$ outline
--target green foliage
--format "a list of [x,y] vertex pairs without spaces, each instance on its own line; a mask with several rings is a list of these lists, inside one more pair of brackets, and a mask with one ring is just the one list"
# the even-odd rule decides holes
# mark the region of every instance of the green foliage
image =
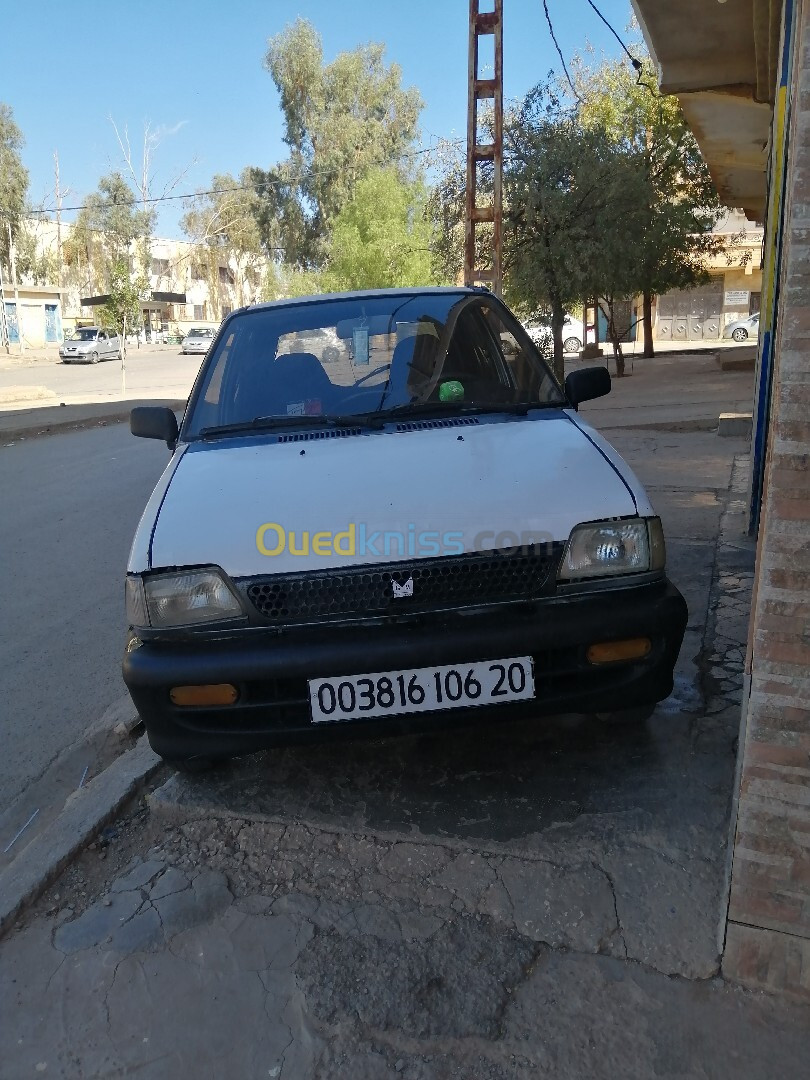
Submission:
[[181,220],[181,227],[190,240],[206,247],[216,256],[206,261],[209,281],[213,293],[218,289],[218,265],[236,263],[238,303],[246,303],[245,290],[246,277],[249,271],[257,272],[264,261],[261,234],[257,218],[258,200],[254,190],[250,189],[250,170],[244,169],[237,181],[231,174],[217,174],[212,179],[210,187],[216,193],[199,196],[193,200],[190,208]]
[[137,251],[142,268],[148,261],[148,238],[154,223],[154,211],[138,210],[135,195],[120,173],[114,172],[101,177],[97,191],[85,197],[85,208],[79,212],[75,226],[65,244],[63,253],[66,264],[74,269],[89,288],[108,291],[107,284],[116,265],[128,261],[133,248]]
[[[632,271],[624,282],[615,281],[627,295],[644,294],[648,306],[653,294],[694,287],[707,279],[706,258],[722,251],[725,243],[712,231],[723,211],[706,164],[676,97],[662,95],[657,84],[654,69],[642,46],[635,47],[643,68],[639,75],[624,61],[606,61],[596,68],[588,68],[580,57],[573,60],[574,83],[583,102],[579,115],[585,128],[602,130],[625,155],[634,172],[633,183],[639,194],[626,225],[632,234]],[[645,326],[645,355],[653,354],[650,325]],[[605,249],[607,263],[615,261],[616,251]]]
[[638,189],[624,151],[598,126],[583,128],[575,111],[566,108],[548,87],[539,87],[529,95],[520,109],[505,120],[504,219],[505,296],[524,317],[532,320],[550,315],[557,375],[563,372],[562,328],[565,311],[595,291],[609,264],[615,271],[624,273],[628,243],[626,217],[638,200]]
[[[463,279],[464,255],[466,189],[466,155],[463,148],[446,143],[440,147],[434,169],[436,179],[429,189],[427,201],[427,215],[432,227],[433,274],[437,282],[452,285]],[[477,231],[477,238],[484,231],[479,227]],[[482,266],[488,260],[482,255]]]
[[431,230],[425,216],[426,193],[421,182],[404,182],[393,169],[378,169],[357,182],[353,196],[337,216],[332,233],[332,250],[324,281],[332,291],[385,287],[419,286],[432,283]]
[[28,172],[22,163],[20,153],[25,141],[22,132],[13,119],[12,109],[0,101],[0,260],[6,276],[10,276],[10,261],[8,228],[10,224],[13,241],[16,243],[24,214],[28,184]]
[[37,240],[36,225],[23,220],[15,237],[16,261],[18,278],[28,280],[35,285],[51,284],[59,279],[59,266],[56,251],[41,251]]
[[141,302],[148,296],[149,282],[142,273],[133,282],[130,275],[128,260],[118,259],[110,265],[108,290],[111,299],[99,310],[100,323],[108,327],[113,328],[120,334],[124,332],[124,325],[130,331],[141,324]]
[[269,170],[251,169],[251,182],[260,185],[258,219],[266,252],[278,253],[279,248],[286,264],[305,271],[323,266],[327,256],[329,233],[341,210],[352,200],[357,183],[375,169],[395,169],[403,179],[409,177],[408,152],[418,134],[418,120],[423,104],[417,89],[401,87],[401,70],[397,64],[385,65],[383,44],[368,44],[340,54],[332,63],[324,65],[321,36],[309,22],[301,18],[270,41],[264,63],[278,90],[284,119],[284,139],[291,152],[288,160]]

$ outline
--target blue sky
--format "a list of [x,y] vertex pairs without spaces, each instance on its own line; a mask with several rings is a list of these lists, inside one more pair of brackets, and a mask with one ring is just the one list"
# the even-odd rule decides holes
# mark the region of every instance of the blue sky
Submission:
[[[30,173],[31,200],[53,206],[53,151],[59,152],[62,189],[71,188],[64,205],[79,204],[105,171],[122,166],[111,118],[128,129],[134,145],[141,139],[145,119],[168,132],[154,157],[158,186],[196,160],[176,190],[183,193],[206,188],[214,172],[239,172],[246,164],[268,165],[283,157],[282,120],[274,85],[262,65],[267,39],[301,14],[321,32],[326,60],[361,43],[380,40],[387,45],[386,59],[401,64],[404,84],[418,87],[426,104],[422,119],[423,143],[435,137],[463,136],[466,128],[467,0],[347,0],[216,0],[139,0],[135,3],[74,0],[68,5],[50,1],[35,26],[26,4],[4,4],[0,100],[10,105],[27,141],[23,156]],[[520,97],[559,64],[546,24],[541,0],[505,0],[504,73],[506,98]],[[589,45],[613,57],[620,48],[584,0],[547,0],[565,58]],[[597,5],[624,38],[631,14],[629,0],[597,0]],[[178,237],[182,203],[168,203],[161,208],[157,234]]]

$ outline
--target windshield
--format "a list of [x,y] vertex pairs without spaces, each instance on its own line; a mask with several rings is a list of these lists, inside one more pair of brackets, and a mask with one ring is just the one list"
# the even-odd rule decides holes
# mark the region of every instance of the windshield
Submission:
[[189,332],[189,337],[193,336],[198,337],[208,337],[213,336],[213,330],[206,328],[192,328]]
[[184,438],[223,428],[287,426],[297,417],[321,423],[355,417],[484,411],[564,405],[564,397],[526,332],[501,303],[489,295],[438,292],[381,296],[337,297],[248,311],[234,317],[205,363],[192,396],[183,431]]
[[90,341],[95,340],[98,332],[97,328],[91,328],[77,328],[71,336],[70,340],[79,341]]

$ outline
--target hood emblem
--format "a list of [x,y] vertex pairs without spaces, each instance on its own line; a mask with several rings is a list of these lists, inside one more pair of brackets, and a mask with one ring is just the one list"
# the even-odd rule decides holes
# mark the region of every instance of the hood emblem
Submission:
[[414,586],[413,578],[411,575],[404,584],[400,584],[392,578],[391,582],[393,598],[404,598],[413,596]]

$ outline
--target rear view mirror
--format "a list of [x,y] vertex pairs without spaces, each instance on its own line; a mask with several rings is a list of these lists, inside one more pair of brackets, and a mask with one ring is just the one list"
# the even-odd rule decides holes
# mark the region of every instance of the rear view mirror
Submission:
[[170,449],[175,449],[178,436],[178,425],[175,413],[167,407],[146,406],[132,408],[130,415],[130,429],[132,434],[139,437],[157,439],[165,441]]
[[596,366],[570,372],[565,381],[565,393],[572,406],[576,409],[583,402],[607,395],[611,389],[611,378],[607,368],[600,366]]

